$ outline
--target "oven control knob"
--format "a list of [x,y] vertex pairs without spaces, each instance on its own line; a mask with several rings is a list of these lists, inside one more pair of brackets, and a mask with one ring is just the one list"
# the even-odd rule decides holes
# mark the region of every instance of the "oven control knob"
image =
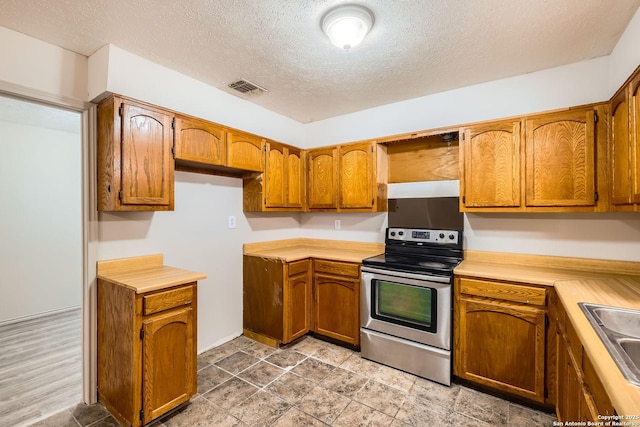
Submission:
[[391,233],[390,231],[390,235],[392,236],[395,236],[396,234],[396,233],[392,231]]
[[454,240],[455,236],[454,234],[450,234],[449,237],[450,240]]
[[445,236],[445,234],[444,233],[440,233],[439,236],[439,238],[443,239]]
[[404,234],[404,232],[403,231],[399,231],[398,235],[399,234],[401,236],[405,235]]

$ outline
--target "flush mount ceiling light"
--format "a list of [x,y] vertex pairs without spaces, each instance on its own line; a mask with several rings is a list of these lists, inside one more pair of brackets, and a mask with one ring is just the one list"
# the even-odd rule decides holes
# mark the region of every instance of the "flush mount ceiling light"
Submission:
[[321,26],[323,31],[334,45],[340,48],[347,50],[360,44],[373,25],[374,15],[368,8],[358,5],[349,4],[339,6],[327,12],[322,19]]

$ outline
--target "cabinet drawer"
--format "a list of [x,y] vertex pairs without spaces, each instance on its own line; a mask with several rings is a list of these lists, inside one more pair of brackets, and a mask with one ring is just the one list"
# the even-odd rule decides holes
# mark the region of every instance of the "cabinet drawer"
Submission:
[[319,272],[324,273],[346,277],[358,278],[360,273],[360,264],[331,261],[323,260],[315,260],[314,268],[314,272],[319,273]]
[[529,286],[495,282],[491,282],[478,280],[461,278],[460,281],[460,292],[463,294],[472,295],[480,297],[496,299],[521,303],[543,306],[546,301],[546,289]]
[[299,274],[308,272],[310,267],[310,261],[307,259],[299,261],[297,261],[288,263],[288,276],[290,277]]
[[148,315],[176,307],[187,305],[192,303],[193,298],[193,286],[190,285],[182,287],[143,296],[143,314]]

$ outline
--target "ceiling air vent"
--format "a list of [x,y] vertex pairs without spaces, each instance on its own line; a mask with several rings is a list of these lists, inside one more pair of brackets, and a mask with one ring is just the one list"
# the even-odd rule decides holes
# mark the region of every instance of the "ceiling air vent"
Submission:
[[256,94],[266,92],[268,92],[268,90],[262,87],[250,82],[245,79],[241,79],[231,83],[227,85],[228,87],[239,92],[243,94]]

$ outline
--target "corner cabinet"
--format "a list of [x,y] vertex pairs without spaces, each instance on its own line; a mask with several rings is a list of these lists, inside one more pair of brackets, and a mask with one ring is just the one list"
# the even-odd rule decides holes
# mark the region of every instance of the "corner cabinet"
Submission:
[[623,211],[640,210],[640,71],[637,71],[627,84],[611,99],[610,106],[611,121],[610,128],[610,154],[611,198],[612,210]]
[[188,400],[197,392],[197,359],[196,334],[197,282],[187,283],[155,291],[139,293],[129,288],[108,280],[98,279],[97,325],[98,329],[98,399],[122,425],[140,426],[148,423]]
[[277,346],[288,343],[308,333],[311,328],[311,276],[312,268],[310,259],[290,262],[284,262],[279,260],[245,255],[243,261],[243,327],[246,335],[259,336],[261,341]]
[[303,211],[306,205],[306,175],[304,151],[300,149],[273,141],[267,141],[264,149],[265,161],[264,174],[250,176],[243,178],[243,211],[248,212],[277,211]]
[[455,278],[454,327],[454,374],[459,377],[492,389],[522,397],[538,402],[545,402],[546,326],[546,289],[540,287],[467,278]]
[[313,330],[317,333],[356,346],[360,344],[360,264],[316,259],[314,263],[313,310],[314,315]]
[[460,165],[462,169],[460,211],[473,212],[555,212],[563,211],[591,212],[608,210],[608,199],[606,161],[607,121],[608,108],[605,104],[525,117],[514,120],[496,122],[460,129],[463,136]]
[[111,96],[98,104],[98,211],[174,210],[174,182],[173,133],[172,129],[173,113],[118,96]]

